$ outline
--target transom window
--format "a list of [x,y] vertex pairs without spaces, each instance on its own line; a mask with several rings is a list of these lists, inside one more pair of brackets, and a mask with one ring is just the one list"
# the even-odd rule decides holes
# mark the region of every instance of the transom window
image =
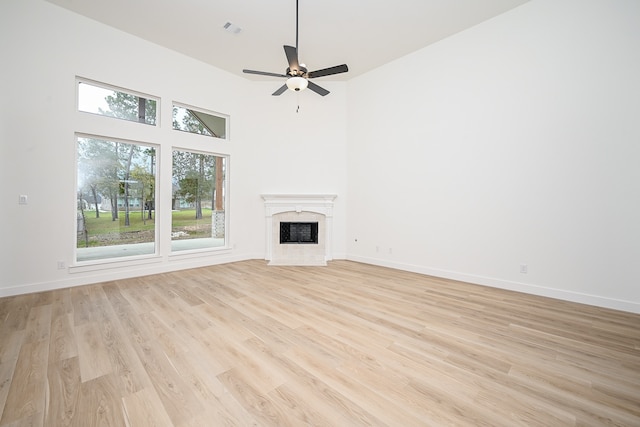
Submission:
[[223,115],[205,111],[191,107],[174,103],[173,106],[173,129],[186,132],[193,133],[216,138],[226,139],[228,132],[228,119]]
[[150,96],[139,94],[134,92],[84,80],[78,78],[78,110],[84,112],[136,122],[142,123],[155,126],[157,122],[157,107],[158,101]]

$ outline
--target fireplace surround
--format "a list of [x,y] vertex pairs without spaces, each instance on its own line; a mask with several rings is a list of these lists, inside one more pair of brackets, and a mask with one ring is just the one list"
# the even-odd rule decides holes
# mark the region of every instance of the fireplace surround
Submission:
[[[332,259],[332,243],[333,205],[336,195],[328,194],[263,194],[265,209],[266,248],[265,259],[269,261],[269,265],[304,265],[325,266],[326,262]],[[299,242],[295,244],[280,241],[282,223],[307,224],[317,224],[308,230],[317,242]],[[303,233],[307,233],[307,227],[303,226]]]

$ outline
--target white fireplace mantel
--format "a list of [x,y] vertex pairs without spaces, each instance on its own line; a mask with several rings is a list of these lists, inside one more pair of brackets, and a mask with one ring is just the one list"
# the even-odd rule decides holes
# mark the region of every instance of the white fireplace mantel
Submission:
[[[332,239],[333,205],[337,195],[333,194],[262,194],[265,207],[266,251],[265,258],[273,265],[326,265],[326,261],[332,260]],[[317,249],[310,245],[304,245],[296,250],[295,255],[290,251],[285,251],[278,247],[279,232],[274,232],[274,229],[280,230],[278,218],[284,213],[290,213],[290,215],[321,215],[323,228],[318,235],[325,236]],[[321,258],[318,262],[317,254],[312,254],[308,251],[319,251],[323,251],[319,254]]]
[[320,213],[328,217],[333,217],[333,203],[337,195],[327,194],[310,195],[294,194],[263,194],[262,197],[265,202],[266,213],[268,217],[278,213],[292,211],[298,212],[305,211]]

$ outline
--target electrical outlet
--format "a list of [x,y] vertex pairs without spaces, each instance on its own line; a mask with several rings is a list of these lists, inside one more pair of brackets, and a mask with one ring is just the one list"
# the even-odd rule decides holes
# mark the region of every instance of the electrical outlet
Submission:
[[57,264],[57,268],[61,270],[66,268],[66,265],[64,261],[58,261]]
[[24,205],[28,204],[28,196],[26,195],[19,195],[19,199],[18,203],[22,205]]
[[520,267],[520,273],[525,274],[529,273],[528,272],[528,265],[526,264],[521,264]]

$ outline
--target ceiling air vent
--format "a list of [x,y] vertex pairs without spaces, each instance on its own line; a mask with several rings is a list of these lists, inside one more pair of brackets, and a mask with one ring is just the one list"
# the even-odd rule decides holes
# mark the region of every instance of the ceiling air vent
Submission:
[[227,22],[223,27],[225,30],[233,34],[237,34],[241,32],[241,28],[229,22]]

